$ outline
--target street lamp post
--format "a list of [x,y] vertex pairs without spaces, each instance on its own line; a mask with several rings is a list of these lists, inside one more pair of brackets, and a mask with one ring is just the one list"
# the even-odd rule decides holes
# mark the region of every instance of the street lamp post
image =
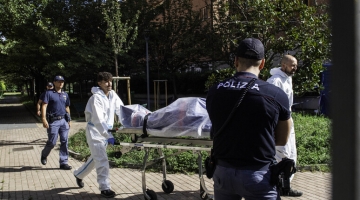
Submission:
[[149,34],[149,30],[146,29],[144,32],[144,34],[146,42],[146,60],[147,76],[147,109],[150,110],[150,99],[149,82],[149,65],[148,50],[148,46]]

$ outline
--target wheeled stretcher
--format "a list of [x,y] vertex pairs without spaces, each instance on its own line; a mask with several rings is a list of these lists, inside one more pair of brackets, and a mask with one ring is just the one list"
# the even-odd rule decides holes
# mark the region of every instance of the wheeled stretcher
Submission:
[[[142,169],[142,188],[145,200],[157,200],[156,193],[152,190],[148,190],[146,186],[146,178],[145,173],[146,167],[158,161],[162,161],[162,171],[163,175],[162,188],[165,193],[171,193],[174,189],[174,185],[171,181],[166,179],[166,157],[175,156],[185,151],[192,151],[197,154],[197,161],[199,170],[200,188],[200,197],[203,199],[213,199],[213,192],[207,189],[205,183],[203,175],[204,173],[201,151],[205,151],[210,153],[213,142],[209,139],[211,124],[205,108],[205,99],[192,97],[188,98],[181,98],[164,108],[151,112],[145,108],[139,105],[129,105],[121,107],[121,121],[122,127],[116,131],[118,133],[131,134],[132,143],[119,142],[122,147],[121,153],[123,154],[135,148],[140,149],[145,151]],[[148,161],[149,153],[153,149],[158,152],[159,157],[151,161]],[[165,156],[162,149],[178,149],[179,151],[171,155]]]

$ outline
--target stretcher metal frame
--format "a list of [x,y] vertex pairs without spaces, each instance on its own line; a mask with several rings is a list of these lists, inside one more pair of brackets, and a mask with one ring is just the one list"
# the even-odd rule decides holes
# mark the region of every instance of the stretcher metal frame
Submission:
[[[213,191],[208,190],[206,187],[203,174],[204,174],[201,151],[205,151],[210,153],[213,142],[214,141],[203,138],[201,139],[188,139],[165,137],[155,137],[144,134],[142,129],[136,128],[123,128],[123,127],[115,131],[118,133],[131,134],[131,139],[133,143],[128,143],[120,142],[119,145],[122,146],[122,155],[135,148],[140,149],[145,151],[145,153],[143,161],[143,165],[141,170],[142,176],[142,188],[145,200],[156,200],[157,198],[156,193],[152,190],[146,189],[146,176],[145,172],[147,167],[161,160],[162,162],[162,171],[163,175],[162,188],[164,192],[169,194],[174,190],[174,186],[172,182],[166,179],[166,158],[171,156],[175,156],[180,154],[186,151],[192,151],[198,155],[197,160],[199,171],[198,175],[200,180],[200,195],[201,199],[206,200],[213,200],[214,198]],[[148,161],[149,153],[152,148],[156,149],[160,157],[153,160]],[[162,149],[178,149],[179,151],[171,155],[165,156]],[[181,146],[176,144],[184,144],[188,146]],[[204,146],[206,147],[197,147],[200,145]]]

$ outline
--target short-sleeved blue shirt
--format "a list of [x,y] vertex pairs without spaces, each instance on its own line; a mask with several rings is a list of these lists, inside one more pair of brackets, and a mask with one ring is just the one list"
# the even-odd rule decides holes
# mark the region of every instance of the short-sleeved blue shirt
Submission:
[[41,94],[39,98],[39,99],[43,101],[46,93],[46,91],[42,93]]
[[228,163],[237,168],[246,169],[251,169],[251,166],[264,166],[270,163],[274,160],[275,152],[275,128],[279,120],[286,120],[290,118],[290,112],[288,109],[288,99],[285,93],[279,88],[262,80],[258,80],[254,74],[246,72],[237,72],[235,76],[219,83],[210,88],[206,102],[206,106],[213,128],[212,133],[216,133],[222,127],[235,105],[238,101],[249,82],[254,78],[256,78],[254,85],[250,87],[243,100],[224,129],[213,137],[213,147],[215,157]]
[[41,92],[39,99],[43,101],[47,90],[45,90],[42,94]]
[[51,114],[54,116],[64,116],[66,113],[66,109],[64,109],[68,106],[70,106],[70,101],[69,97],[67,93],[63,91],[60,93],[58,93],[54,90],[47,90],[44,96],[43,102],[47,104],[48,104],[46,111],[47,114]]

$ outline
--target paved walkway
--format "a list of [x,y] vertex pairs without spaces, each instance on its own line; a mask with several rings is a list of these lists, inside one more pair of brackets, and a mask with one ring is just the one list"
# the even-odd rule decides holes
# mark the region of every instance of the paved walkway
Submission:
[[[90,199],[94,200],[103,198],[99,195],[98,185],[96,181],[96,174],[94,170],[84,181],[85,188],[79,188],[71,171],[59,170],[58,157],[58,145],[53,149],[48,158],[48,164],[44,167],[40,162],[40,153],[45,144],[47,138],[46,131],[29,110],[19,103],[16,97],[12,96],[6,96],[5,99],[0,100],[0,199],[38,200],[63,199],[73,199],[75,200]],[[175,187],[174,192],[170,194],[166,194],[161,190],[162,173],[147,173],[147,187],[157,193],[158,199],[176,200],[179,199],[200,199],[199,186],[199,180],[197,175],[173,174],[168,174],[167,179],[172,181]],[[297,172],[291,186],[305,193],[302,197],[295,198],[287,197],[282,199],[316,200],[314,199],[324,200],[331,199],[331,175],[328,173]],[[118,194],[114,199],[144,199],[142,191],[141,174],[139,170],[134,169],[110,168],[112,189]],[[72,122],[71,135],[85,126],[84,122]],[[73,169],[80,167],[83,162],[69,157],[69,164],[73,166]],[[206,180],[208,189],[212,189],[212,185],[211,180]]]

